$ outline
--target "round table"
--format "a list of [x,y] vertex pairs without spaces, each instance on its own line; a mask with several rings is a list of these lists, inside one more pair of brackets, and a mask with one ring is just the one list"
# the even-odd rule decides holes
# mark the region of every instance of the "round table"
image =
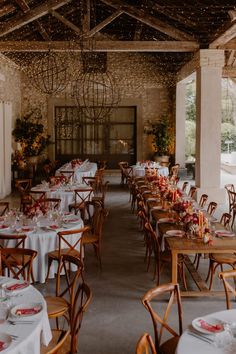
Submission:
[[[47,346],[49,343],[52,337],[46,306],[46,302],[40,292],[31,285],[28,286],[28,287],[17,292],[11,294],[11,296],[8,301],[11,308],[17,305],[26,304],[42,304],[43,308],[41,312],[36,315],[19,318],[14,317],[10,314],[5,322],[0,325],[0,334],[6,334],[16,337],[10,344],[3,352],[9,354],[40,354],[40,349],[41,343]],[[8,282],[16,283],[20,281],[17,280],[4,277],[0,277],[0,286]],[[11,324],[8,320],[16,320],[15,325]],[[24,323],[24,321],[28,321],[33,323]]]
[[[191,335],[187,329],[181,336],[176,350],[176,354],[200,354],[198,353],[207,354],[234,354],[236,351],[236,339],[231,351],[230,343],[227,347],[223,347],[224,339],[224,332],[214,335],[219,337],[215,339],[215,344],[210,344],[202,340]],[[214,313],[207,315],[202,316],[205,320],[212,318],[218,319],[228,323],[236,323],[236,309],[231,310],[227,310]],[[220,341],[222,345],[219,344]]]

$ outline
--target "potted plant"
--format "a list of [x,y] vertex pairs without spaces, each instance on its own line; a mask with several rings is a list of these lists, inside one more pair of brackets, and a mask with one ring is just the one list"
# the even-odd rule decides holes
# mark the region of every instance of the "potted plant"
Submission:
[[147,132],[149,134],[153,136],[152,145],[155,152],[154,155],[154,160],[155,160],[168,163],[170,155],[173,154],[174,150],[174,136],[173,125],[169,117],[170,116],[161,116],[159,121],[156,122],[151,124]]
[[[44,128],[43,124],[36,121],[32,119],[32,113],[27,116],[22,118],[17,118],[15,128],[12,132],[16,142],[19,142],[21,146],[21,151],[23,155],[27,158],[34,158],[39,156],[45,148],[49,145],[50,141],[50,136],[44,133]],[[31,161],[35,164],[36,162]]]

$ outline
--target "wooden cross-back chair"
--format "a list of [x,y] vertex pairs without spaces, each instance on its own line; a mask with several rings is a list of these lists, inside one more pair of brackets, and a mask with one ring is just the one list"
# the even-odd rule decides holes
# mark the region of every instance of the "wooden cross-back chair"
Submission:
[[[227,309],[231,309],[232,308],[231,299],[230,295],[233,295],[235,300],[236,296],[236,291],[235,287],[236,283],[236,269],[232,269],[234,270],[230,270],[224,271],[219,273],[219,277],[223,282],[225,292],[226,300],[226,305]],[[234,285],[234,286],[228,281],[231,279],[233,281]]]
[[213,202],[210,202],[207,208],[207,213],[211,215],[212,216],[213,216],[215,212],[218,205],[217,203],[212,201]]
[[33,190],[35,191],[30,190],[29,193],[30,196],[32,200],[32,203],[35,203],[41,201],[45,198],[46,194],[46,192],[45,191],[41,191],[37,190],[39,191]]
[[[143,296],[142,301],[143,305],[148,311],[150,313],[153,325],[155,338],[155,347],[157,352],[165,354],[175,353],[179,338],[182,333],[183,329],[182,320],[182,307],[179,286],[178,284],[171,283],[158,286],[150,290]],[[163,316],[159,315],[154,309],[152,300],[159,300],[157,299],[164,294],[168,294],[169,298],[165,311],[164,310],[164,303],[162,307],[164,312]],[[178,332],[174,329],[167,323],[171,310],[173,303],[176,303],[177,307],[178,325]],[[166,330],[172,337],[163,343],[162,340],[163,334]]]
[[185,181],[182,186],[182,191],[185,192],[186,192],[187,187],[189,183],[188,181]]
[[32,204],[32,200],[29,194],[29,192],[32,186],[32,179],[18,179],[17,181],[16,179],[15,186],[18,191],[19,191],[20,195],[20,210],[24,212],[27,207],[31,204]]
[[148,333],[144,333],[140,338],[138,341],[136,348],[136,354],[157,354],[154,344],[151,337]]
[[231,214],[227,213],[223,213],[220,219],[220,224],[221,224],[227,229],[231,228],[230,227],[230,222],[232,217]]
[[74,210],[75,214],[77,214],[79,210],[81,214],[81,216],[84,220],[85,202],[91,200],[93,191],[93,188],[89,187],[85,188],[79,188],[74,190],[74,199],[75,201],[69,205],[69,211],[70,211]]
[[105,205],[105,198],[108,190],[109,182],[110,181],[106,181],[106,182],[102,184],[99,192],[95,193],[95,195],[96,196],[92,197],[92,201],[99,202],[104,209]]
[[97,258],[99,262],[100,268],[100,270],[102,266],[101,255],[101,247],[103,231],[103,228],[105,220],[108,214],[107,210],[101,207],[96,209],[96,212],[94,212],[92,228],[83,234],[81,240],[81,245],[82,247],[86,245],[92,245],[94,248]]
[[4,201],[0,202],[0,216],[3,216],[8,210],[9,212],[9,202],[2,202]]
[[59,198],[46,198],[42,199],[39,203],[45,208],[49,210],[58,210],[60,207],[61,203],[61,199]]
[[23,248],[1,248],[2,267],[3,269],[7,269],[9,276],[18,279],[20,279],[22,276],[24,280],[30,281],[31,277],[33,273],[32,268],[33,264],[33,260],[35,259],[37,255],[37,251],[29,249]]
[[60,175],[64,177],[69,181],[72,181],[74,177],[75,173],[75,171],[73,170],[60,170]]
[[197,188],[198,187],[192,186],[191,185],[188,193],[189,198],[190,197],[193,198],[196,192]]
[[[144,226],[144,231],[146,234],[147,239],[149,239],[152,245],[152,249],[149,252],[149,261],[150,263],[150,258],[153,252],[154,256],[155,266],[154,273],[154,277],[157,279],[156,282],[158,286],[160,283],[160,277],[161,271],[164,265],[169,264],[167,265],[171,265],[171,254],[169,250],[162,252],[160,246],[159,240],[157,238],[156,234],[153,230],[151,225],[148,221]],[[185,290],[187,290],[187,286],[186,281],[184,267],[184,256],[180,254],[179,256],[178,254],[178,268],[179,274],[184,286]]]
[[48,253],[48,268],[46,277],[46,281],[48,280],[50,272],[50,269],[53,261],[55,261],[59,264],[61,256],[67,254],[73,255],[74,257],[81,258],[81,240],[83,233],[89,230],[89,227],[82,227],[78,229],[68,230],[62,231],[57,233],[57,240],[58,248],[55,250]]
[[203,208],[205,206],[208,199],[208,195],[206,194],[202,194],[200,198],[199,203],[198,203],[201,208]]
[[[92,298],[92,293],[88,285],[84,283],[82,274],[83,270],[83,265],[80,259],[70,255],[63,255],[60,261],[60,265],[58,269],[56,289],[56,296],[46,297],[49,318],[57,318],[62,316],[66,318],[69,324],[69,334],[63,344],[60,353],[73,354],[77,353],[78,348],[78,337],[82,322],[83,316]],[[51,346],[57,345],[56,339],[60,336],[61,330],[57,328],[53,330],[53,338],[49,345],[42,353],[47,353]],[[63,270],[65,274],[65,281],[63,282],[64,286],[62,285],[60,272]],[[76,272],[69,272],[68,269],[72,267],[76,267]]]
[[225,186],[226,192],[227,190],[228,199],[229,213],[231,213],[233,205],[236,203],[236,191],[234,185],[235,184],[226,184]]

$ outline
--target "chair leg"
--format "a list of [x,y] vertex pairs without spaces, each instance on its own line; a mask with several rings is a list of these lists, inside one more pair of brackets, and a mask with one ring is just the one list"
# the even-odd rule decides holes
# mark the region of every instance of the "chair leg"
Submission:
[[49,281],[48,280],[49,275],[52,262],[53,262],[53,258],[48,257],[48,268],[46,277],[45,282]]

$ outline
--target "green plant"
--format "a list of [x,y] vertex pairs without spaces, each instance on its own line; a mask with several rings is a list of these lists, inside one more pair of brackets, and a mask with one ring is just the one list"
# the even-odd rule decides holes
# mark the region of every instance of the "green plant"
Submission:
[[40,155],[43,150],[49,145],[50,141],[50,136],[44,133],[44,128],[43,124],[42,124],[37,121],[32,121],[31,114],[21,119],[17,118],[15,128],[12,133],[15,138],[15,141],[20,143],[21,145],[22,152],[24,156],[36,156]]
[[162,116],[158,122],[154,123],[152,123],[147,133],[153,135],[153,137],[152,144],[156,153],[161,156],[173,154],[174,150],[174,132],[173,125],[168,116]]

